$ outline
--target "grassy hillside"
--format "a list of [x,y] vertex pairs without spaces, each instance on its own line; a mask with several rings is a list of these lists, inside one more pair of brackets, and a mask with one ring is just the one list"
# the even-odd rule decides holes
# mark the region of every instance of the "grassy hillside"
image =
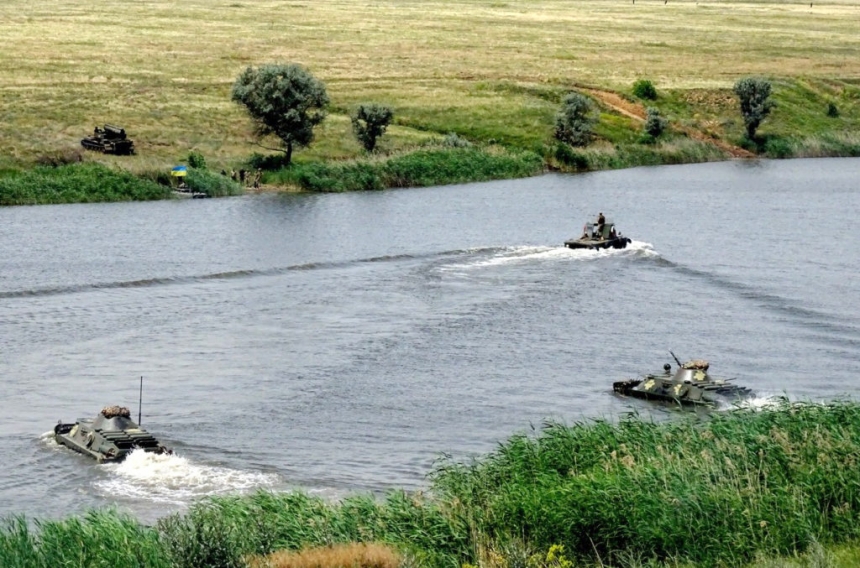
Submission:
[[[370,3],[359,0],[184,0],[70,2],[66,0],[3,0],[0,11],[0,169],[26,166],[44,154],[74,147],[96,125],[108,122],[123,125],[135,141],[139,156],[117,158],[88,153],[88,157],[139,172],[170,166],[193,150],[203,153],[214,168],[238,166],[255,150],[249,120],[229,98],[231,84],[244,67],[271,62],[299,62],[327,84],[333,113],[319,131],[315,146],[296,155],[297,162],[359,158],[363,151],[352,137],[347,113],[359,103],[373,101],[393,106],[396,122],[382,142],[382,153],[401,153],[453,132],[473,142],[546,156],[559,99],[572,88],[586,87],[628,95],[636,78],[649,78],[662,96],[656,103],[677,126],[706,133],[700,140],[676,129],[666,144],[641,150],[634,144],[642,124],[603,102],[599,140],[585,153],[591,167],[618,167],[626,164],[723,158],[727,152],[700,148],[715,138],[737,145],[743,129],[730,88],[737,78],[756,73],[774,78],[777,107],[760,129],[761,134],[791,139],[774,147],[784,156],[787,143],[795,154],[860,153],[860,34],[856,34],[860,0],[833,0],[813,3],[671,0],[508,1],[496,0],[392,0]],[[827,102],[836,102],[840,117],[825,117]]]

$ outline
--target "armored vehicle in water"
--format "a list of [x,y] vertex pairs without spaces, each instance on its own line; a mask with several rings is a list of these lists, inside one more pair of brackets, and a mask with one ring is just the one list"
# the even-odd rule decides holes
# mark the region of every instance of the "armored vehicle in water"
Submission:
[[647,374],[641,379],[632,379],[613,383],[613,390],[622,395],[645,399],[692,405],[700,405],[717,406],[753,397],[754,393],[749,388],[736,385],[729,379],[719,379],[708,374],[709,364],[706,360],[697,359],[682,363],[672,354],[679,368],[673,374],[669,363],[665,363],[663,373]]
[[132,140],[127,138],[126,132],[123,128],[105,123],[104,128],[95,127],[93,135],[82,139],[81,144],[85,149],[99,151],[106,154],[125,155],[131,155],[135,153],[134,144]]
[[616,231],[615,224],[611,221],[606,221],[602,223],[586,223],[583,229],[583,234],[578,238],[572,238],[564,242],[565,247],[573,249],[590,249],[592,250],[614,248],[612,249],[625,249],[632,239],[620,235],[622,234]]
[[75,423],[58,423],[54,429],[54,437],[57,442],[101,462],[115,462],[123,460],[128,454],[137,449],[158,454],[173,453],[130,418],[130,412],[127,407],[107,406],[93,419],[80,419]]

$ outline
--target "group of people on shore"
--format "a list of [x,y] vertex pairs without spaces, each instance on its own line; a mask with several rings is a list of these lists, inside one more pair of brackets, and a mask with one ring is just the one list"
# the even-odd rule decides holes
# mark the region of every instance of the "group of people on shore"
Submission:
[[[247,187],[259,188],[261,185],[262,171],[258,167],[252,176],[250,170],[241,169],[237,172],[231,168],[229,176],[233,181],[241,184],[242,186]],[[226,170],[222,170],[220,174],[227,176]]]

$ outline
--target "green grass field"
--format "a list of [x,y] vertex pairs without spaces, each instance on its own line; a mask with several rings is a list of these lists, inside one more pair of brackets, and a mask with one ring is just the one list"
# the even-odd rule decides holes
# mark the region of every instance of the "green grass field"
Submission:
[[[629,94],[634,79],[652,79],[662,96],[656,103],[675,124],[704,133],[703,137],[737,143],[743,131],[730,88],[737,78],[755,73],[773,78],[778,106],[759,132],[785,139],[773,148],[794,156],[860,152],[860,36],[857,32],[860,0],[833,0],[813,3],[673,0],[510,1],[488,0],[291,1],[287,0],[102,0],[95,2],[3,0],[0,11],[0,169],[25,167],[44,154],[77,146],[94,126],[108,122],[124,126],[138,147],[138,156],[118,158],[89,153],[87,157],[139,172],[163,168],[183,160],[191,150],[203,153],[213,168],[238,166],[256,150],[249,120],[228,95],[234,79],[244,67],[274,62],[300,62],[326,84],[333,104],[313,146],[295,155],[298,162],[354,159],[363,153],[351,134],[347,113],[361,102],[381,102],[395,108],[395,124],[381,143],[381,152],[396,155],[453,132],[476,143],[544,154],[562,94],[578,86]],[[674,152],[670,162],[725,157],[699,148],[679,151],[689,143],[675,131],[664,144],[643,153],[626,151],[641,125],[603,104],[599,139],[588,151],[595,167],[618,167],[661,160]],[[831,100],[839,106],[839,118],[827,118],[823,110]]]

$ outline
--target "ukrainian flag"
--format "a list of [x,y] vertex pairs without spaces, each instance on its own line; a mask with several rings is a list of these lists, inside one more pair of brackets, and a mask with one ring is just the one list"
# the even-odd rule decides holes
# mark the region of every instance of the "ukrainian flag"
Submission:
[[183,177],[187,175],[187,167],[183,165],[179,165],[172,168],[171,175],[175,177]]

